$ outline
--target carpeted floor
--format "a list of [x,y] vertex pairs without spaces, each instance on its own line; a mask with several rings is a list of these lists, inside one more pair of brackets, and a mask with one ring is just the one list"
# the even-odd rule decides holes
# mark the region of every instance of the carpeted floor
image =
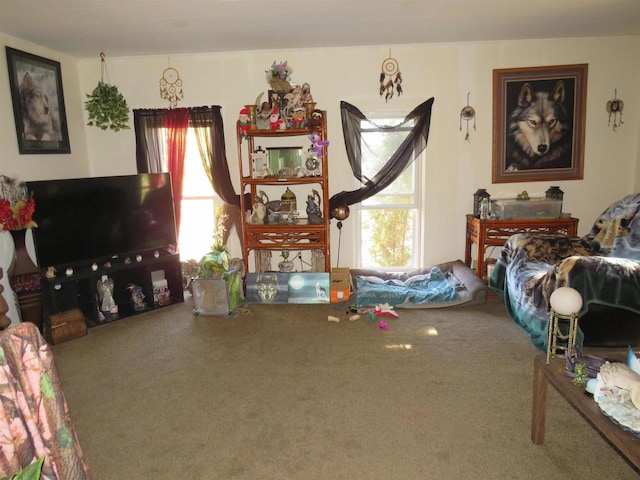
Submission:
[[[252,305],[236,317],[194,317],[190,298],[183,304],[91,329],[86,337],[53,347],[53,352],[80,441],[96,479],[306,479],[574,479],[597,478],[634,479],[639,475],[550,387],[546,445],[534,446],[530,439],[532,361],[537,352],[495,299],[482,306],[431,310],[399,310],[400,319],[385,319],[390,325],[386,331],[363,319],[352,322],[332,305]],[[329,314],[340,316],[340,323],[327,322]]]

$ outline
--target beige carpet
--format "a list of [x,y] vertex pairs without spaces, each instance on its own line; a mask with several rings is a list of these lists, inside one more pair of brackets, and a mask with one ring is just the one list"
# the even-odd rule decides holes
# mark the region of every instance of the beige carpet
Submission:
[[[390,328],[383,330],[365,320],[348,321],[346,313],[331,306],[298,305],[251,306],[238,317],[193,317],[192,301],[89,330],[89,336],[52,348],[85,456],[97,480],[190,478],[195,479],[583,479],[590,478],[633,479],[639,475],[550,387],[546,445],[534,446],[530,439],[532,360],[537,352],[495,299],[482,306],[432,310],[400,310],[400,319],[387,319]],[[341,317],[341,323],[327,322],[329,313]]]

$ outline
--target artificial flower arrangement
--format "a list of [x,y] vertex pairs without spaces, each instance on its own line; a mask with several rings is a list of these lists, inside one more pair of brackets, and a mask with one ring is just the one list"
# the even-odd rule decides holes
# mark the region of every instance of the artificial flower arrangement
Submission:
[[292,68],[288,65],[287,61],[276,63],[274,60],[269,70],[266,71],[266,80],[273,90],[277,92],[284,92],[288,93],[291,89],[290,81],[291,81]]
[[37,227],[32,217],[35,210],[35,201],[28,191],[24,182],[19,182],[16,178],[0,175],[0,224],[3,230],[19,230]]

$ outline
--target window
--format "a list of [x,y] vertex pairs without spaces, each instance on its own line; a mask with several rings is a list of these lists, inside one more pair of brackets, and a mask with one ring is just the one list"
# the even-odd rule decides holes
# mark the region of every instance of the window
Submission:
[[[203,256],[211,250],[215,225],[214,204],[218,198],[214,191],[203,166],[194,130],[190,127],[188,131],[184,166],[183,189],[181,201],[181,218],[179,232],[178,246],[182,260],[194,259],[199,261]],[[166,155],[164,155],[163,161],[164,171],[168,171]]]
[[[386,189],[362,202],[357,217],[360,228],[356,228],[360,248],[356,249],[360,258],[356,259],[361,268],[373,268],[403,270],[417,267],[420,262],[420,252],[416,247],[421,244],[418,237],[420,230],[420,202],[417,185],[419,176],[420,162],[412,162],[398,178]],[[398,148],[411,129],[411,125],[391,131],[385,131],[379,128],[372,128],[370,123],[362,123],[362,164],[363,174],[368,178],[374,177],[394,151]],[[376,120],[377,125],[390,125],[400,121],[393,119]]]

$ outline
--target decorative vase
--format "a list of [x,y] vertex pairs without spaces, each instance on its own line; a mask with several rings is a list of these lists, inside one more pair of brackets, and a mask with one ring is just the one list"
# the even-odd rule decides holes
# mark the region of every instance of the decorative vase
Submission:
[[20,230],[11,230],[11,235],[14,242],[15,250],[15,259],[13,269],[10,274],[12,276],[38,272],[39,269],[35,262],[35,253],[33,250],[33,246],[32,229],[22,229]]
[[312,118],[314,112],[316,108],[317,103],[315,102],[306,102],[302,105],[304,105],[305,111],[305,115],[308,122],[310,122]]
[[257,129],[257,105],[245,105],[245,107],[249,112],[250,128],[253,129]]
[[13,271],[16,256],[15,251],[15,245],[11,231],[3,230],[0,233],[0,268],[4,271],[0,283],[5,288],[2,294],[8,305],[8,310],[6,315],[11,321],[11,326],[20,323],[21,319],[18,300],[16,295],[11,287],[9,278]]

